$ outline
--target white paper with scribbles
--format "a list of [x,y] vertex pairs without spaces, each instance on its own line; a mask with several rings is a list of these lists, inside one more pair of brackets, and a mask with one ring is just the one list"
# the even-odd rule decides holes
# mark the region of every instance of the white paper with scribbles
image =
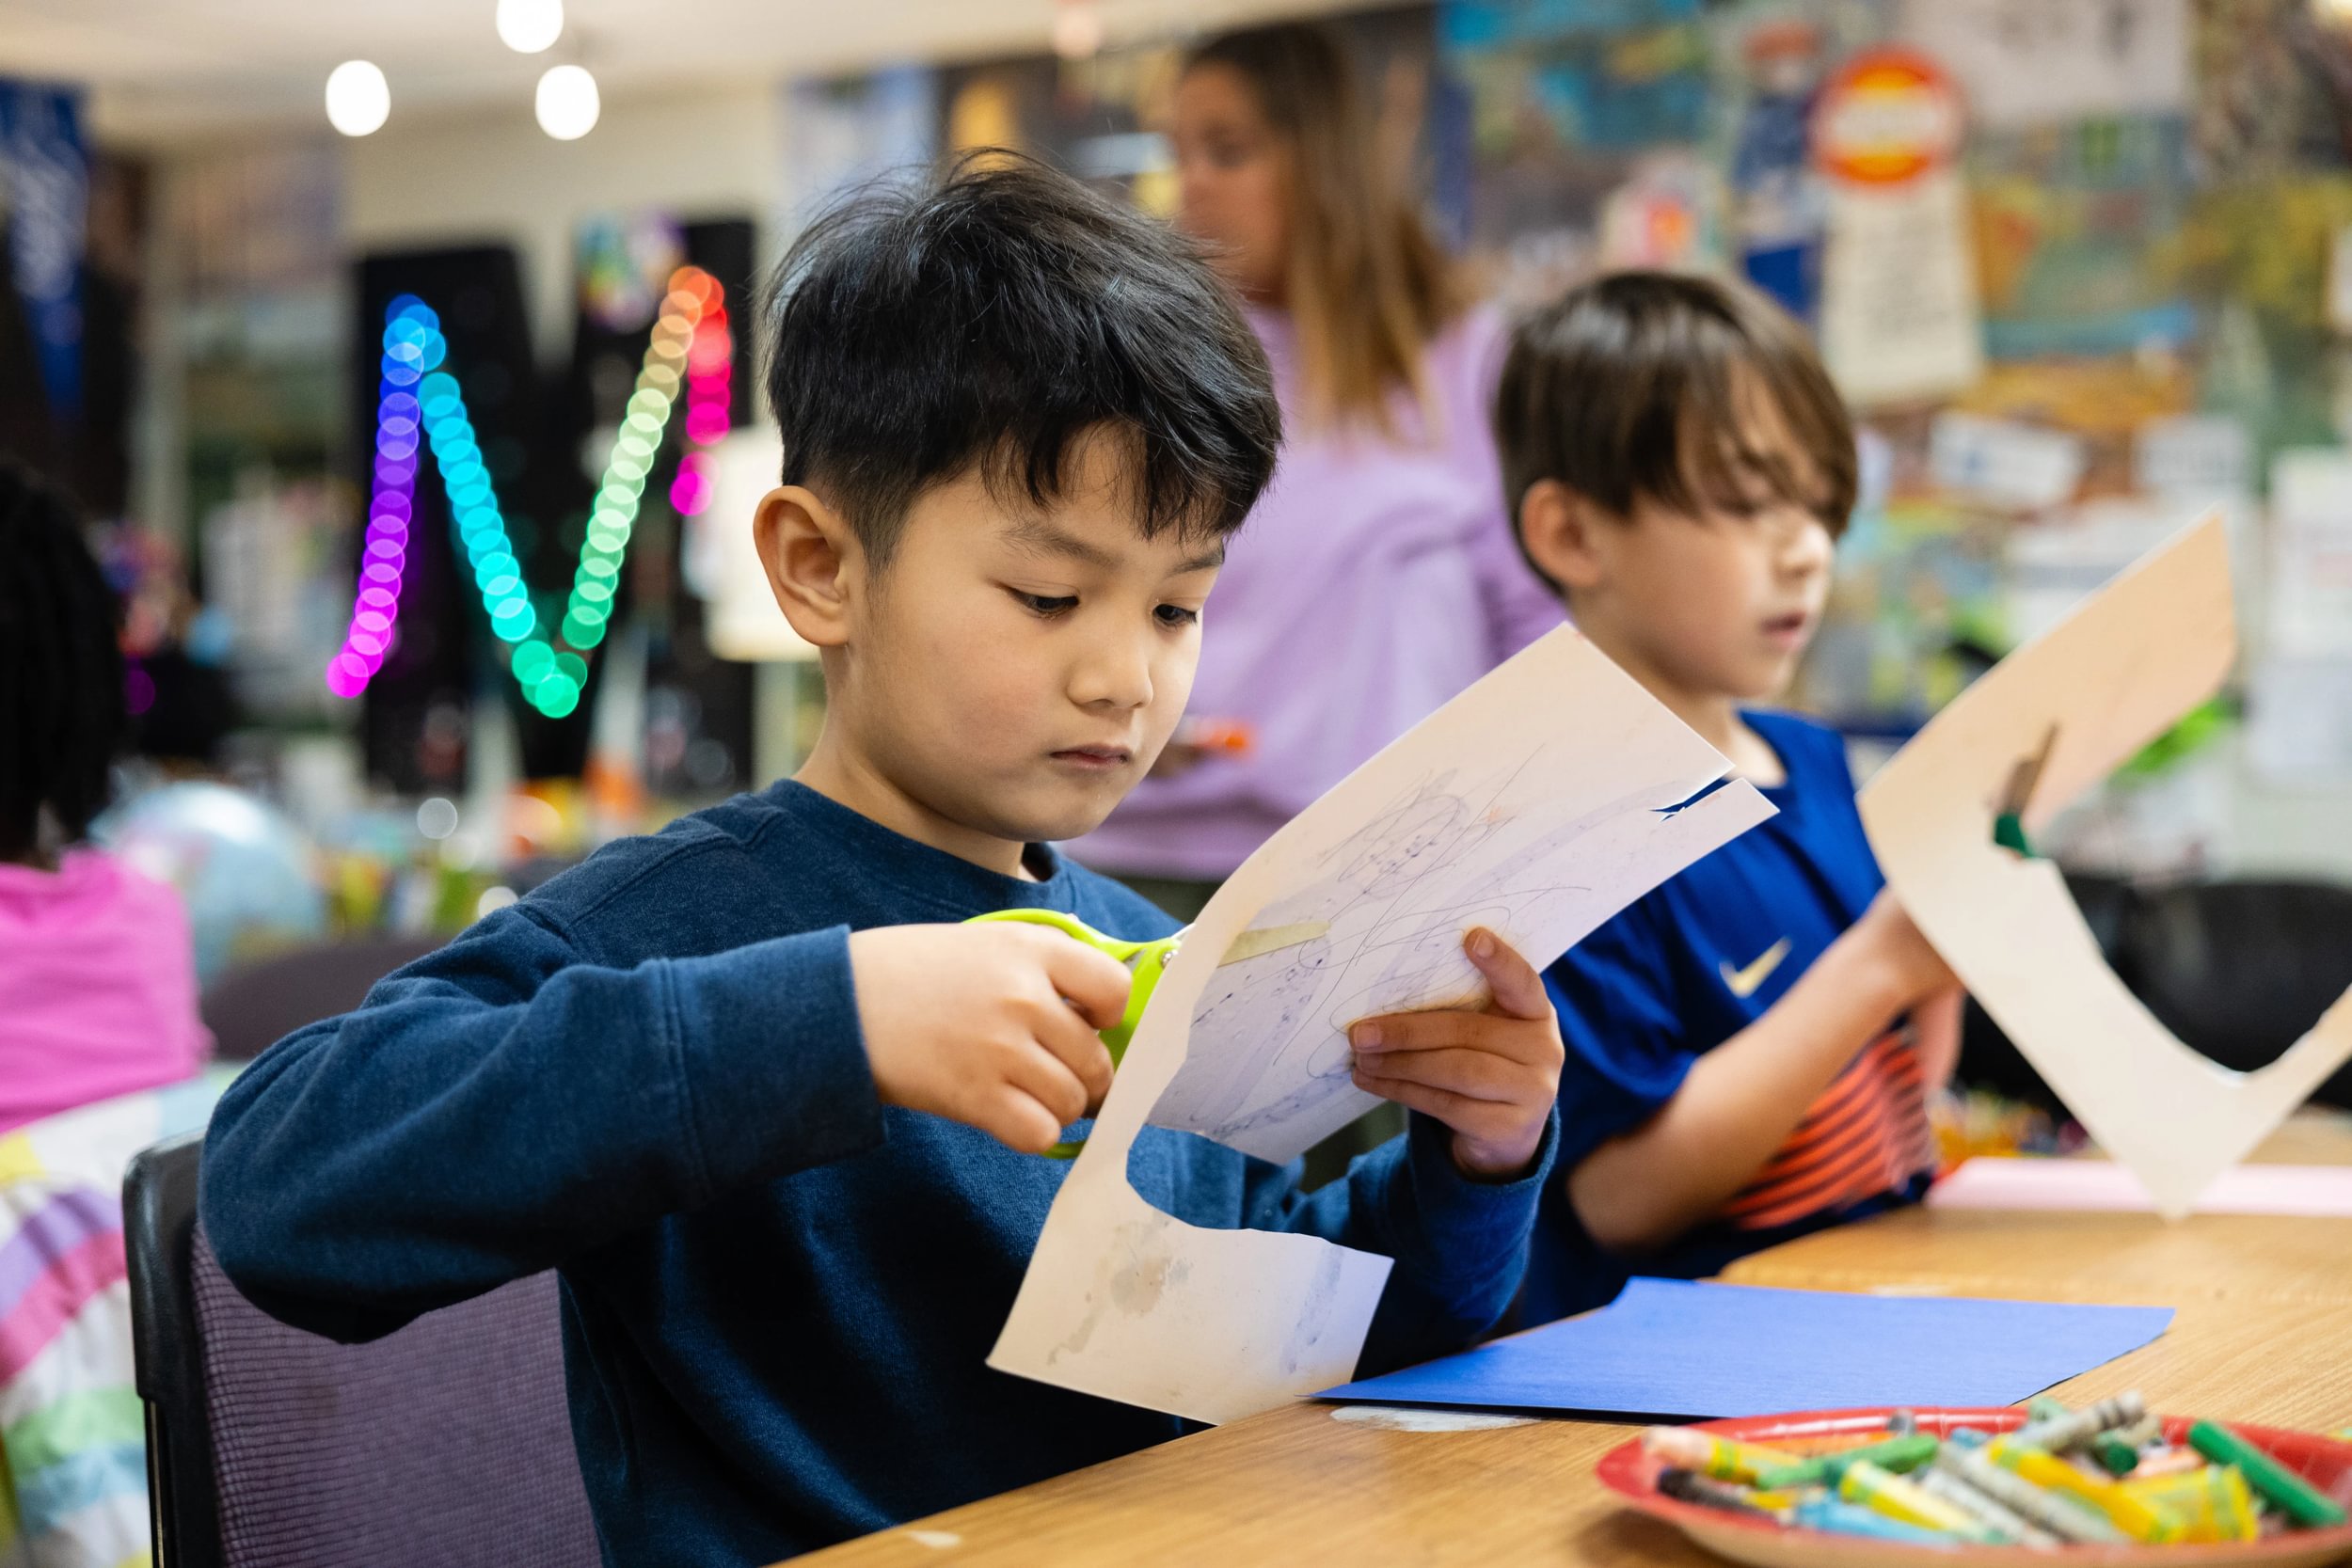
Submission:
[[[990,1366],[1056,1385],[1211,1422],[1235,1418],[1350,1378],[1391,1261],[1304,1235],[1201,1229],[1149,1206],[1126,1181],[1127,1152],[1145,1123],[1199,1132],[1247,1153],[1285,1162],[1375,1103],[1349,1082],[1345,1024],[1380,1012],[1481,1004],[1484,984],[1460,949],[1471,925],[1488,927],[1542,965],[1643,894],[1772,813],[1744,782],[1719,784],[1729,764],[1572,629],[1559,629],[1490,673],[1332,789],[1254,854],[1205,908],[1156,990],[1087,1146],[1057,1197]],[[1222,968],[1217,960],[1246,930],[1327,921],[1325,935]]]

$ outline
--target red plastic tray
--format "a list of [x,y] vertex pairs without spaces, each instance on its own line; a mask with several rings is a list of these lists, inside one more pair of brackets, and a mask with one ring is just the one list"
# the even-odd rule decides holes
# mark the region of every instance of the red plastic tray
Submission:
[[[1916,1568],[1925,1564],[2007,1564],[2051,1560],[2107,1568],[2157,1568],[2169,1564],[2210,1568],[2242,1564],[2277,1568],[2309,1568],[2352,1560],[2352,1525],[2270,1536],[2254,1543],[2043,1548],[1970,1545],[1944,1547],[1898,1544],[1791,1528],[1662,1496],[1655,1485],[1663,1465],[1634,1439],[1604,1454],[1597,1469],[1600,1481],[1633,1507],[1677,1526],[1702,1546],[1730,1560],[1765,1568]],[[1696,1430],[1804,1453],[1849,1446],[1859,1433],[1883,1433],[1891,1408],[1799,1413],[1694,1423]],[[2352,1509],[2352,1445],[2319,1435],[2230,1422],[2232,1429],[2268,1451],[2339,1502]],[[1939,1434],[1962,1426],[2000,1433],[2025,1424],[2026,1413],[2015,1407],[1915,1409],[1920,1430]],[[2164,1417],[2167,1441],[2182,1443],[2194,1418]]]

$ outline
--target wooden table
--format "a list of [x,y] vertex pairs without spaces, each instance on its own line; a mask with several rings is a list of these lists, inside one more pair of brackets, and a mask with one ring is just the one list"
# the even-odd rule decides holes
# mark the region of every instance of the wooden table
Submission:
[[[1618,1508],[1592,1477],[1597,1457],[1637,1429],[1550,1418],[1465,1430],[1419,1431],[1380,1424],[1421,1417],[1301,1402],[796,1560],[826,1568],[1186,1563],[1238,1568],[1267,1564],[1716,1564],[1669,1529]],[[2070,1402],[2140,1387],[2155,1408],[2321,1431],[2352,1423],[2352,1220],[2201,1215],[2170,1227],[2150,1215],[1963,1212],[1914,1210],[1801,1241],[1735,1263],[1724,1277],[1744,1283],[2173,1306],[2178,1317],[2159,1340],[2059,1387]],[[2264,1147],[2269,1159],[2352,1164],[2352,1131],[2341,1119],[2302,1118]]]

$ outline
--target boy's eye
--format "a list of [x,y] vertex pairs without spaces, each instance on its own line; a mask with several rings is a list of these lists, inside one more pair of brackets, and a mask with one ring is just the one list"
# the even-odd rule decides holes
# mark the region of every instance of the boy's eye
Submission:
[[1163,625],[1171,627],[1179,627],[1195,624],[1200,620],[1199,610],[1169,604],[1162,604],[1155,609],[1155,615]]
[[1009,589],[1011,595],[1027,610],[1041,616],[1055,616],[1074,608],[1078,602],[1077,595],[1042,595],[1026,593],[1016,589]]

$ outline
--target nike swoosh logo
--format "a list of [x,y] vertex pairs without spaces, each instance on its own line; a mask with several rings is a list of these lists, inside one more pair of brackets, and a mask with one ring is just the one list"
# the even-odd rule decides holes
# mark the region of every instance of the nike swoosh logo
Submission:
[[1788,956],[1792,943],[1785,936],[1747,967],[1736,970],[1725,960],[1719,961],[1719,969],[1724,982],[1734,996],[1743,1000],[1752,996]]

